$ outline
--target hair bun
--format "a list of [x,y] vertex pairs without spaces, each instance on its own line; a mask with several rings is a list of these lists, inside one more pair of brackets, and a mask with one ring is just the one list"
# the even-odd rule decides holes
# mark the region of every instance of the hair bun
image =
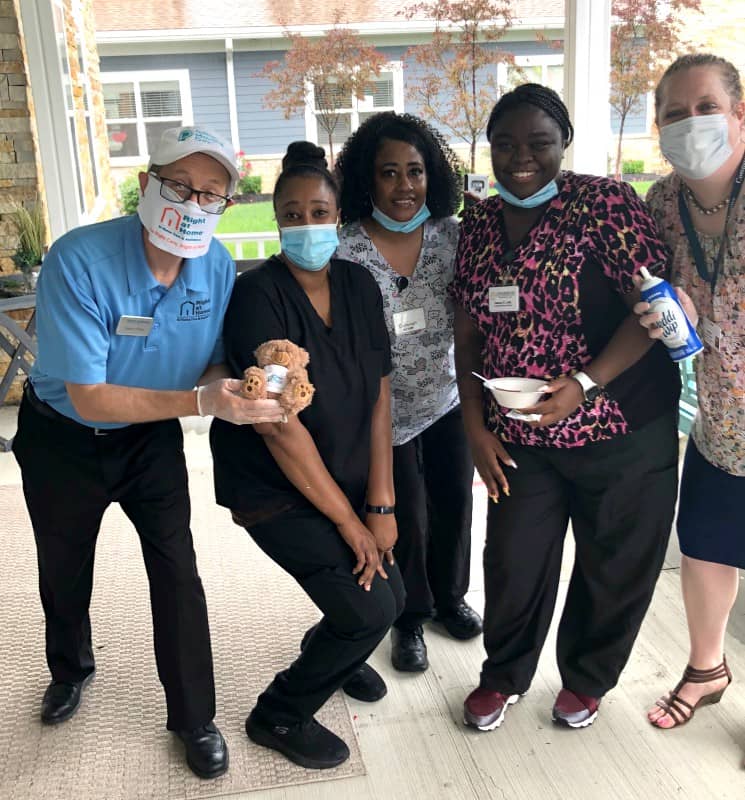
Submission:
[[283,171],[295,166],[306,165],[314,167],[318,169],[326,170],[328,166],[325,156],[325,150],[321,147],[309,141],[294,141],[288,146],[287,151],[282,160],[282,169]]

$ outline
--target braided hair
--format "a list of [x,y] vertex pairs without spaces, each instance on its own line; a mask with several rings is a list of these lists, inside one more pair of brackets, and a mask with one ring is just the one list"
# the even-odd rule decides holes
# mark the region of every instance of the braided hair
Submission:
[[743,100],[743,88],[739,72],[733,64],[724,58],[709,53],[684,54],[669,65],[655,89],[655,115],[658,116],[666,81],[673,74],[696,67],[715,67],[719,69],[723,85],[733,104],[737,104]]
[[567,107],[556,92],[550,88],[536,83],[526,83],[503,95],[497,102],[491,112],[487,125],[486,132],[487,138],[490,138],[491,132],[498,119],[504,114],[527,104],[532,105],[543,111],[555,121],[561,130],[565,146],[569,145],[573,139],[574,131]]
[[275,184],[273,202],[275,210],[277,199],[287,181],[296,177],[318,177],[324,181],[333,193],[338,205],[339,199],[339,187],[335,178],[329,171],[324,149],[308,141],[294,141],[288,146],[287,151],[282,160],[282,170]]
[[462,167],[457,156],[447,144],[440,133],[419,117],[390,111],[378,113],[366,119],[347,140],[336,162],[336,170],[341,180],[341,219],[343,223],[357,221],[372,214],[372,196],[374,192],[374,172],[375,158],[383,140],[403,141],[416,149],[424,160],[427,179],[427,191],[426,204],[433,218],[438,219],[453,215],[461,204],[462,188],[459,174]]

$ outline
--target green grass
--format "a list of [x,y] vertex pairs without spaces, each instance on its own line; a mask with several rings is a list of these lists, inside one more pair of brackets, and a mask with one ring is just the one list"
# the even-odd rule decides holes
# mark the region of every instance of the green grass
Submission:
[[645,198],[647,192],[654,182],[655,181],[635,181],[631,182],[631,185],[642,198]]
[[[223,214],[217,227],[217,234],[224,233],[241,233],[276,232],[276,225],[272,203],[269,201],[254,203],[246,203],[233,205]],[[257,243],[243,243],[243,258],[256,258],[258,254]],[[267,256],[279,251],[278,242],[265,244],[265,251]],[[226,242],[227,249],[235,256],[235,244]]]

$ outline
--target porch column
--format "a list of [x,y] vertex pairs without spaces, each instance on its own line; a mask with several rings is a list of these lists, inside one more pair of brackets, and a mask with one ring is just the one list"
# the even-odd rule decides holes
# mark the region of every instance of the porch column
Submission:
[[567,150],[564,164],[570,169],[583,173],[606,175],[608,171],[608,149],[611,136],[609,95],[610,79],[610,34],[611,0],[565,0],[565,22],[564,95],[575,130],[574,144]]

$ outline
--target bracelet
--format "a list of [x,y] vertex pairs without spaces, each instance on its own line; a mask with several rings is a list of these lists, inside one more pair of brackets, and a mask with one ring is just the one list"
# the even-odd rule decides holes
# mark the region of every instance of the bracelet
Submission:
[[365,509],[367,513],[386,514],[395,514],[395,506],[376,505],[366,504]]
[[205,386],[201,386],[196,389],[196,404],[198,415],[203,418],[205,415],[203,412],[201,405],[201,392],[204,387]]

